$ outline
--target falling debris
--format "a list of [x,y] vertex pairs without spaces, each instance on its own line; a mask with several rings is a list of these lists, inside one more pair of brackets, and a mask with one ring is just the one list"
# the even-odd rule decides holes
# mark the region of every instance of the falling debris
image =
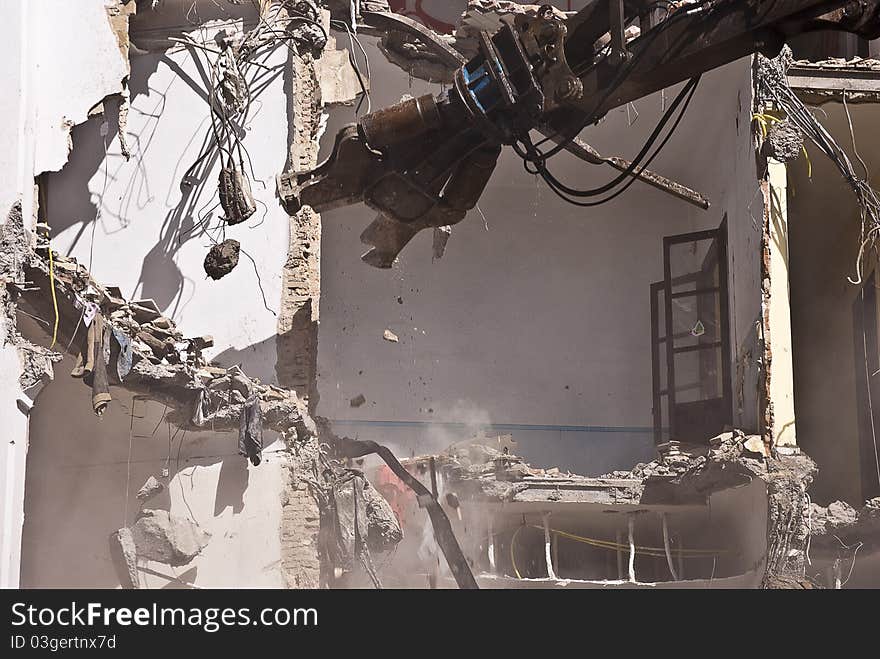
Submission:
[[204,262],[204,269],[208,276],[217,281],[231,272],[237,265],[239,261],[240,243],[233,239],[228,239],[213,246],[209,251]]
[[363,394],[360,394],[350,400],[350,406],[356,408],[361,406],[367,401]]
[[383,334],[383,338],[387,341],[395,343],[399,343],[399,337],[389,329],[385,329]]
[[751,435],[746,437],[743,443],[743,448],[748,452],[768,458],[770,457],[770,452],[762,437],[758,435]]

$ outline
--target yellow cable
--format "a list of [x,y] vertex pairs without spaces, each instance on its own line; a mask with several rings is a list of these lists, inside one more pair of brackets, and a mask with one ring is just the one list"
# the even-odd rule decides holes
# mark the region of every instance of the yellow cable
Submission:
[[[551,532],[563,537],[601,548],[610,549],[628,549],[630,545],[625,545],[619,543],[580,536],[555,529],[550,529]],[[727,550],[721,549],[675,549],[674,551],[683,555],[697,557],[709,555],[714,555],[727,552]],[[661,547],[642,546],[636,545],[635,547],[638,552],[644,555],[649,555],[665,557],[665,548]],[[540,530],[544,528],[532,524],[531,527]]]
[[[629,545],[619,543],[580,536],[555,529],[549,529],[551,533],[579,542],[608,550],[629,549]],[[691,549],[675,549],[671,551],[687,558],[697,558],[727,553],[724,549],[713,550]],[[522,579],[515,558],[515,545],[518,535],[525,526],[520,524],[515,530],[511,538],[510,547],[510,558],[513,571],[518,579]],[[662,558],[666,557],[665,548],[635,545],[636,554]],[[532,528],[544,531],[542,526],[528,525]]]
[[54,276],[54,263],[51,246],[50,242],[47,241],[49,258],[49,270],[50,282],[54,313],[55,314],[52,341],[50,349],[54,347],[57,341],[57,335],[59,324],[59,315]]
[[511,563],[515,574],[517,578],[521,579],[522,577],[516,565],[514,549],[516,539],[523,526],[519,526],[515,531],[511,539],[510,549],[510,553]]

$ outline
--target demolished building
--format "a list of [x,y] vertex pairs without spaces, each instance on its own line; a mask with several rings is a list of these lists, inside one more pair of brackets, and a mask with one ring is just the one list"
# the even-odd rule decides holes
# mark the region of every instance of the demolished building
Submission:
[[[872,41],[795,41],[776,58],[746,57],[707,73],[691,94],[676,134],[626,194],[593,209],[575,208],[556,197],[507,149],[466,221],[405,238],[406,250],[388,251],[375,210],[359,205],[316,210],[287,204],[292,178],[330,157],[342,126],[376,110],[442,90],[504,17],[538,15],[534,4],[477,0],[445,3],[437,13],[402,2],[49,0],[2,5],[3,17],[22,28],[6,45],[8,87],[20,91],[4,101],[2,279],[4,490],[0,583],[4,587],[210,588],[215,587],[846,587],[878,585],[880,475],[872,396],[878,354],[870,170],[879,159],[870,130],[879,88]],[[583,152],[555,158],[563,179],[598,186],[623,169],[680,91],[678,86],[625,103],[584,132]],[[589,3],[560,2],[553,14],[563,19]]]

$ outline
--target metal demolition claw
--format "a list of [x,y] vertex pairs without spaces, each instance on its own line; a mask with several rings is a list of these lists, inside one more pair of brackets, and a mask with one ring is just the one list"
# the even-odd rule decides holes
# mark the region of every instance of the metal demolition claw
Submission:
[[[360,236],[371,248],[362,258],[373,266],[389,268],[402,249],[421,229],[448,227],[461,221],[479,200],[495,168],[503,144],[512,145],[521,156],[541,165],[548,156],[563,149],[592,164],[604,164],[703,208],[709,203],[698,193],[623,159],[601,157],[594,149],[576,138],[580,130],[613,109],[757,51],[774,57],[788,37],[814,30],[843,30],[868,38],[880,37],[879,0],[704,0],[683,5],[672,13],[658,11],[655,0],[597,0],[566,20],[546,4],[533,15],[502,16],[497,32],[480,31],[477,54],[468,61],[430,31],[407,18],[385,13],[364,13],[364,20],[376,27],[405,33],[420,40],[436,59],[455,71],[451,88],[435,96],[429,94],[370,113],[338,133],[331,156],[311,172],[285,172],[278,177],[278,195],[289,214],[306,205],[319,212],[363,201],[380,214]],[[536,130],[557,144],[547,155],[522,149],[518,144],[530,145],[529,132]],[[638,19],[641,36],[627,41],[624,27]]]

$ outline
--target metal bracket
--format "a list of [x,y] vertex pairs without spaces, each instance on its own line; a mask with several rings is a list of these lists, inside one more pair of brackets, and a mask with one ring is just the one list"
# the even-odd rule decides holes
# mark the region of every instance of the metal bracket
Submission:
[[610,47],[611,51],[609,57],[614,64],[621,64],[626,61],[631,57],[631,53],[626,49],[625,24],[625,13],[624,0],[608,0],[609,4],[609,27],[611,39]]

